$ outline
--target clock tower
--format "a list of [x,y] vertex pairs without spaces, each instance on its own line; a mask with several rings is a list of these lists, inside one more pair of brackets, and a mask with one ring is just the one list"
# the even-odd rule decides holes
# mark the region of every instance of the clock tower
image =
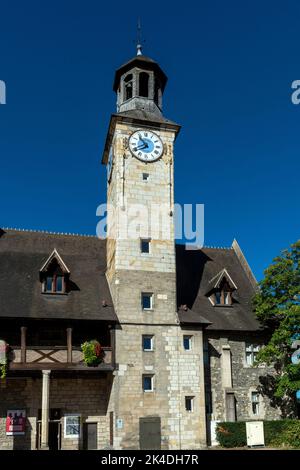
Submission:
[[[115,374],[109,408],[114,418],[114,448],[156,448],[169,449],[188,448],[184,443],[184,427],[188,426],[191,434],[191,425],[183,419],[184,393],[195,396],[198,417],[192,447],[204,445],[205,437],[204,382],[203,373],[197,374],[197,383],[184,392],[181,385],[180,355],[182,350],[183,332],[178,319],[176,299],[176,268],[174,226],[174,143],[181,127],[163,116],[162,110],[163,96],[167,78],[157,62],[143,55],[139,46],[138,54],[116,71],[113,88],[117,96],[117,112],[111,115],[102,161],[107,168],[107,202],[108,206],[107,239],[107,277],[120,326],[116,332],[115,343],[117,369]],[[193,335],[202,352],[202,331]],[[149,443],[147,437],[150,431],[155,442]]]

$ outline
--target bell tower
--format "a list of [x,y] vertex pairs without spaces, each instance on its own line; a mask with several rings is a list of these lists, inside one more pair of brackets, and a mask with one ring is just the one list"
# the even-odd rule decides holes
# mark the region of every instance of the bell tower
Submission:
[[[142,54],[138,45],[138,54],[116,70],[113,87],[117,97],[117,113],[112,114],[106,140],[102,163],[107,166],[108,239],[107,246],[107,275],[110,282],[113,296],[116,284],[111,280],[121,271],[135,271],[173,273],[175,286],[174,206],[174,181],[173,168],[174,156],[173,151],[174,143],[180,129],[179,125],[165,118],[162,112],[162,98],[167,81],[167,77],[157,62]],[[133,225],[131,220],[133,213],[140,210],[138,223],[141,227],[135,237],[132,233]],[[147,255],[140,250],[144,239],[149,242],[149,250]]]
[[167,82],[167,78],[165,74],[157,63],[148,57],[142,55],[138,55],[122,66],[116,71],[114,85],[114,90],[117,95],[117,112],[121,112],[131,110],[141,110],[153,113],[160,117],[162,116],[162,96]]
[[[162,100],[167,78],[158,63],[142,54],[138,45],[138,54],[116,71],[113,88],[117,96],[117,112],[111,115],[102,161],[107,169],[107,270],[106,274],[120,326],[116,331],[115,343],[117,369],[115,373],[110,409],[114,416],[114,448],[143,448],[150,420],[155,429],[152,434],[161,437],[159,446],[164,449],[181,449],[180,411],[184,400],[180,387],[179,353],[183,338],[177,312],[176,293],[176,269],[174,227],[174,143],[181,127],[165,117],[162,112]],[[195,425],[198,443],[205,438],[204,392],[199,395],[197,408],[203,417],[201,426]],[[188,395],[194,395],[196,391],[190,390]],[[202,335],[195,335],[202,342]],[[158,442],[147,445],[158,446]],[[201,387],[205,386],[201,377]],[[200,386],[197,381],[197,392]]]

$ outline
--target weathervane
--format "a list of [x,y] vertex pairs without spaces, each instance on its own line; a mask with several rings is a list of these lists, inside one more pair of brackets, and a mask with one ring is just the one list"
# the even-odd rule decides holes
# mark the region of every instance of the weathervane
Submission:
[[142,44],[145,43],[145,40],[142,40],[141,27],[141,22],[140,18],[138,18],[137,29],[137,39],[136,43],[137,51],[137,56],[142,55]]

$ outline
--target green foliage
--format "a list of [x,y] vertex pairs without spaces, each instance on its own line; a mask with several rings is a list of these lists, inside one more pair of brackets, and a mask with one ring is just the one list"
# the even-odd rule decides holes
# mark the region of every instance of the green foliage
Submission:
[[96,366],[100,364],[102,362],[103,358],[103,354],[102,349],[100,343],[96,340],[90,340],[92,341],[87,341],[81,345],[81,350],[82,348],[84,358],[84,362],[89,366]]
[[264,422],[265,442],[270,447],[283,447],[300,448],[300,420],[281,420],[279,421],[268,421]]
[[246,431],[245,422],[225,422],[221,423],[218,423],[216,430],[217,439],[221,446],[226,448],[243,447],[245,446],[247,442],[246,435]]
[[[300,420],[278,420],[276,421],[264,421],[264,426],[265,444],[267,447],[278,448],[283,447],[300,449]],[[232,448],[239,447],[243,447],[247,445],[246,430],[246,426],[245,422],[224,422],[218,424],[216,431],[217,439],[221,447]]]
[[2,380],[6,378],[7,370],[7,364],[6,362],[1,364],[0,365],[0,379],[2,379]]
[[300,388],[300,366],[291,364],[291,354],[295,351],[291,349],[293,335],[300,334],[300,240],[294,244],[288,250],[284,250],[264,272],[265,277],[260,283],[260,289],[254,299],[254,306],[257,317],[265,327],[269,328],[270,336],[269,342],[260,351],[257,357],[257,363],[274,364],[277,375],[274,384],[274,396],[280,398],[287,396],[294,397],[294,392]]

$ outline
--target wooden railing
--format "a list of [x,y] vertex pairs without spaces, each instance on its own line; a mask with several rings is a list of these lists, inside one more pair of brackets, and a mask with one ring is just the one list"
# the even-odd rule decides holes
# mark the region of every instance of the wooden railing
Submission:
[[113,352],[111,347],[103,347],[103,360],[97,367],[89,367],[84,363],[83,354],[80,347],[72,347],[70,352],[70,348],[61,346],[53,346],[49,347],[43,346],[26,346],[25,352],[23,347],[11,346],[9,354],[9,370],[27,370],[56,369],[87,370],[111,370],[114,368],[113,359]]

